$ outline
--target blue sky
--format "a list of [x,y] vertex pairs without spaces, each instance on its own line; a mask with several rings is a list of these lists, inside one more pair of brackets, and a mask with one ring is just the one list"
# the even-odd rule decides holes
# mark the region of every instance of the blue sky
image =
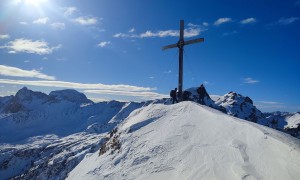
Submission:
[[178,77],[178,49],[172,49],[162,51],[160,47],[178,42],[179,19],[185,19],[185,40],[204,37],[206,42],[185,46],[184,56],[184,88],[195,87],[204,82],[209,94],[224,95],[231,90],[253,99],[256,106],[263,111],[300,111],[299,79],[300,55],[299,51],[300,33],[300,0],[283,0],[247,1],[233,0],[227,1],[215,0],[211,1],[191,0],[184,1],[174,0],[157,1],[151,0],[88,0],[84,1],[58,0],[1,0],[0,8],[0,96],[15,94],[17,90],[24,86],[31,89],[48,93],[53,90],[71,88],[79,90],[94,100],[129,100],[138,101],[168,96],[170,89],[177,87]]

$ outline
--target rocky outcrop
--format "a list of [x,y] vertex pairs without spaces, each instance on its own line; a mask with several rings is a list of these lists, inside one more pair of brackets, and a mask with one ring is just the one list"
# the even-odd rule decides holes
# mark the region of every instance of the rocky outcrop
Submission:
[[220,106],[224,107],[226,110],[227,114],[243,119],[250,121],[255,122],[263,121],[264,118],[262,112],[255,107],[252,100],[248,97],[243,96],[240,94],[231,91],[223,96],[219,97],[216,101],[215,103]]

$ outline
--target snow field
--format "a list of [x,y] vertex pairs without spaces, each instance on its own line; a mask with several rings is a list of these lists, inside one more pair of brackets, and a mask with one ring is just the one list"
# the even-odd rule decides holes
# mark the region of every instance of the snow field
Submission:
[[69,175],[69,179],[222,179],[226,180],[239,179],[298,179],[300,176],[300,144],[298,140],[276,131],[256,124],[229,116],[205,106],[202,106],[192,102],[184,102],[174,105],[164,105],[160,104],[152,105],[136,110],[119,126],[118,133],[120,134],[121,150],[107,152],[99,157],[98,152],[85,157],[81,163],[73,169]]

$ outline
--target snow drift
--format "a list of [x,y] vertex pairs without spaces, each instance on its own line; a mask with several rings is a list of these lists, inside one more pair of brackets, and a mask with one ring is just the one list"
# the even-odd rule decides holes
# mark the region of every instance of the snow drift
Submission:
[[73,169],[69,174],[68,179],[220,179],[224,180],[241,179],[279,179],[277,180],[299,179],[300,175],[300,140],[272,129],[250,122],[229,116],[205,106],[202,106],[192,102],[183,102],[178,104],[172,105],[153,104],[133,111],[130,115],[117,129],[106,136],[107,141],[102,145],[101,149],[106,151],[87,154],[80,164]]

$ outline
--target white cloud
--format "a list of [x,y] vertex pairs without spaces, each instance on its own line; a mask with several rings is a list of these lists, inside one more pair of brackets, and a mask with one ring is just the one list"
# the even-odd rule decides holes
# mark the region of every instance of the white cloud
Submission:
[[281,18],[278,20],[278,24],[283,25],[288,25],[294,23],[296,21],[300,20],[300,17],[296,17],[284,18],[285,17]]
[[11,37],[7,34],[0,34],[0,39],[7,39]]
[[164,72],[165,74],[169,74],[173,72],[170,70]]
[[65,24],[61,22],[55,22],[51,24],[51,28],[52,27],[56,29],[61,29],[61,30],[65,29]]
[[187,23],[189,24],[186,26],[191,27],[195,27],[193,28],[199,27],[199,25],[191,23]]
[[279,102],[267,101],[257,101],[259,102],[255,103],[255,106],[260,109],[266,111],[273,111],[280,110],[282,111],[283,109],[287,109],[287,106],[283,103]]
[[[146,32],[139,34],[130,34],[118,33],[113,36],[113,37],[118,38],[151,38],[158,37],[162,38],[167,37],[178,37],[179,35],[179,30],[168,30],[152,32],[151,30],[147,30]],[[192,37],[197,36],[203,31],[205,31],[205,29],[201,29],[200,26],[196,25],[190,23],[188,28],[184,30],[184,36],[188,38],[188,37]]]
[[271,105],[280,105],[285,103],[271,101],[258,101],[259,103]]
[[96,103],[101,102],[109,101],[109,99],[102,98],[88,97],[86,97]]
[[65,14],[65,16],[69,16],[73,15],[73,12],[74,14],[77,10],[77,8],[75,7],[69,7],[65,8],[64,16]]
[[135,32],[135,28],[133,28],[129,30],[129,33],[131,33]]
[[30,81],[16,80],[4,79],[0,79],[0,83],[5,84],[23,85],[34,86],[53,87],[67,88],[82,89],[98,90],[102,90],[121,91],[119,90],[126,91],[132,91],[137,92],[142,91],[140,92],[147,91],[151,91],[156,90],[156,88],[142,87],[127,85],[120,84],[118,85],[114,85],[96,84],[77,83],[73,82],[57,81]]
[[53,50],[57,49],[61,47],[61,45],[59,45],[55,47],[49,47],[47,42],[43,41],[45,40],[40,40],[34,41],[27,39],[16,39],[13,41],[8,42],[8,44],[4,46],[0,46],[0,48],[5,48],[9,50],[9,53],[15,53],[20,52],[38,54],[40,55],[45,54],[50,54],[54,51]]
[[14,67],[2,65],[0,65],[0,75],[6,76],[19,77],[25,77],[36,78],[48,80],[55,80],[55,77],[53,76],[49,76],[40,72],[36,70],[25,70]]
[[43,17],[45,18],[40,18],[33,21],[33,24],[46,24],[48,22],[49,18],[47,17]]
[[232,19],[227,17],[223,18],[220,18],[216,21],[214,23],[215,26],[218,26],[225,23],[232,22]]
[[102,48],[107,46],[111,44],[111,42],[109,41],[102,41],[104,42],[100,42],[98,45],[98,47],[101,47]]
[[79,17],[75,19],[74,18],[74,22],[75,22],[81,25],[93,25],[97,23],[98,22],[97,18],[91,17]]
[[154,79],[156,77],[150,76],[149,79]]
[[206,27],[210,26],[209,25],[209,23],[205,22],[203,22],[202,25]]
[[251,17],[251,18],[244,19],[239,22],[242,24],[248,24],[255,23],[257,20],[255,18]]
[[142,91],[144,92],[125,91],[121,91],[115,90],[117,91],[105,90],[84,90],[85,93],[102,94],[106,94],[115,95],[124,96],[139,97],[143,97],[145,99],[158,99],[170,97],[167,95],[161,94],[154,92],[148,92]]
[[4,79],[0,79],[0,84],[26,85],[27,86],[53,87],[66,88],[80,89],[84,90],[85,93],[102,94],[108,94],[112,95],[123,96],[136,97],[144,99],[154,99],[170,97],[167,95],[160,94],[152,91],[156,90],[156,88],[134,86],[121,84],[117,85],[94,84],[77,83],[73,82],[57,81],[30,81],[16,80]]
[[27,25],[29,23],[25,22],[18,22],[22,25]]
[[243,79],[244,82],[242,83],[249,84],[255,84],[261,82],[258,80],[253,79],[250,77],[246,78]]
[[118,33],[116,34],[112,37],[119,38],[123,38],[130,37],[130,36],[123,33]]

